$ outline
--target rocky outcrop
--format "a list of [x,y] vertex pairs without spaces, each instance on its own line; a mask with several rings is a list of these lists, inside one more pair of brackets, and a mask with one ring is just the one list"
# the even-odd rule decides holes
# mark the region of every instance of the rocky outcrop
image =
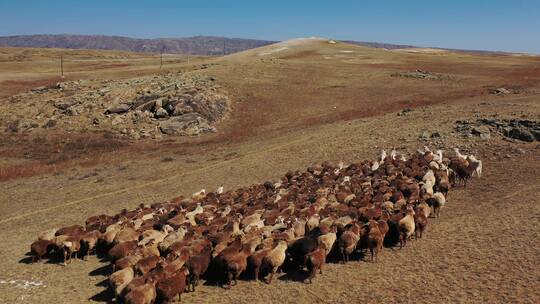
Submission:
[[504,137],[527,142],[540,141],[540,122],[528,120],[512,119],[507,120],[505,119],[480,119],[475,122],[463,121],[456,121],[456,131],[463,136],[470,137],[478,136],[482,139],[489,139],[492,134],[498,134]]
[[226,92],[217,85],[215,78],[187,73],[176,73],[167,75],[149,76],[120,81],[98,80],[84,80],[63,82],[51,87],[41,87],[10,98],[11,105],[0,110],[0,121],[5,122],[4,127],[5,132],[31,132],[36,129],[51,130],[64,128],[74,131],[99,130],[111,132],[121,137],[129,137],[134,139],[150,137],[158,138],[162,135],[179,136],[187,135],[192,136],[217,131],[213,125],[224,118],[230,109],[230,103]]

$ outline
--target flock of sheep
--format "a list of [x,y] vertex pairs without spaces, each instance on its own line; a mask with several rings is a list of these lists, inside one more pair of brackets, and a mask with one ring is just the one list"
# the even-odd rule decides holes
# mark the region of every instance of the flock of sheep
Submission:
[[481,176],[482,162],[472,155],[464,156],[456,149],[455,157],[443,158],[441,151],[432,152],[425,147],[407,158],[393,150],[388,156],[384,150],[377,161],[365,161],[348,165],[326,162],[310,167],[304,172],[289,172],[277,182],[268,182],[225,192],[221,186],[217,191],[208,193],[204,189],[189,198],[179,197],[165,203],[142,205],[131,211],[124,210],[114,216],[100,215],[88,218],[84,226],[76,225],[45,231],[31,246],[32,261],[38,261],[45,257],[67,264],[74,258],[84,258],[93,253],[107,257],[113,266],[109,281],[117,301],[128,303],[169,303],[184,292],[196,290],[200,277],[230,289],[240,276],[257,279],[264,278],[269,285],[277,271],[304,273],[308,284],[329,260],[346,262],[359,256],[375,262],[384,245],[402,247],[412,238],[421,238],[430,217],[438,217],[441,209],[446,203],[449,189],[459,183],[465,185],[474,174]]

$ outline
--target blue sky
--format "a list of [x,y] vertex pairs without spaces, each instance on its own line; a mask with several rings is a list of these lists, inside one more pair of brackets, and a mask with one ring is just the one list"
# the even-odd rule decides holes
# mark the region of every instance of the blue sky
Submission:
[[320,1],[316,0],[296,1],[291,0],[255,1],[236,0],[222,1],[199,0],[195,1],[103,0],[81,1],[49,0],[0,0],[0,36],[24,34],[92,34],[115,35],[146,38],[204,35],[280,40],[298,37],[318,36],[331,38],[468,49],[480,49],[540,53],[540,0],[489,1],[479,0],[404,0],[354,1],[336,0]]

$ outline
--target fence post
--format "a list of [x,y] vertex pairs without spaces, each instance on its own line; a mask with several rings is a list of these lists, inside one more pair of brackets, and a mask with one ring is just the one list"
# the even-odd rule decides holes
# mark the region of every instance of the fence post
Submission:
[[61,74],[61,78],[64,79],[64,75],[63,60],[63,56],[62,54],[60,59],[61,63],[60,61]]

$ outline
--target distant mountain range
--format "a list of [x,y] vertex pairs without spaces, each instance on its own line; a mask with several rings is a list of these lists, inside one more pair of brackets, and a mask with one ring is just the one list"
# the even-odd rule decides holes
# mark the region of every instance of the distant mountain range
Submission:
[[18,36],[8,36],[0,37],[0,46],[43,48],[91,49],[119,50],[136,52],[171,53],[176,53],[200,55],[217,55],[228,54],[263,46],[274,43],[276,41],[268,41],[251,39],[229,38],[222,37],[200,36],[181,38],[167,38],[145,39],[134,38],[115,36],[91,35],[20,35]]
[[[198,36],[182,38],[165,38],[145,39],[116,36],[92,35],[74,35],[63,34],[59,35],[26,35],[8,36],[0,37],[0,46],[43,48],[91,49],[120,50],[138,52],[168,53],[181,54],[206,55],[218,55],[229,54],[276,43],[276,41],[208,36]],[[414,48],[418,46],[383,43],[354,41],[347,40],[343,42],[370,47],[392,49]],[[486,53],[504,53],[502,52],[478,51],[473,50],[445,49],[446,50]]]

